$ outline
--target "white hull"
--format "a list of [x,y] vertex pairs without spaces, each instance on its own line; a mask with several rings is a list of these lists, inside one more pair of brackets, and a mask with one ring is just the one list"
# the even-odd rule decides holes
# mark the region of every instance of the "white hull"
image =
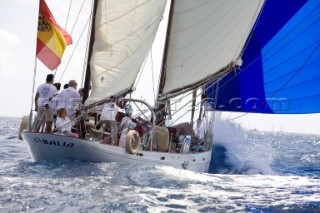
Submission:
[[34,162],[49,161],[58,161],[72,159],[93,162],[116,162],[136,164],[146,164],[171,166],[175,168],[189,170],[199,172],[208,172],[209,166],[211,159],[211,150],[206,152],[182,154],[178,153],[147,151],[140,151],[135,155],[127,153],[126,149],[121,147],[106,144],[102,144],[97,141],[92,141],[64,136],[62,135],[39,133],[29,132],[25,132],[21,135],[27,146],[32,158]]

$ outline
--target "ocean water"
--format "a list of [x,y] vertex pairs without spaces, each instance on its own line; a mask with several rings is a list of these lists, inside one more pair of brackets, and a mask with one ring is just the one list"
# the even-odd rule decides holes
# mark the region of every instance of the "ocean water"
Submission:
[[226,122],[216,122],[215,127],[213,155],[209,173],[203,174],[166,167],[126,165],[118,163],[93,163],[73,161],[68,161],[56,163],[32,163],[25,143],[16,138],[21,118],[0,117],[0,212],[132,212],[320,212],[320,135],[314,135],[271,133],[244,130],[232,123]]

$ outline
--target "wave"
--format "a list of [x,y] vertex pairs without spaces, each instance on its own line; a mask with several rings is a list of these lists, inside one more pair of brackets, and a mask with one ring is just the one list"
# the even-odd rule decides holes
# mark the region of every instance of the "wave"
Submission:
[[277,173],[273,171],[271,166],[274,159],[274,152],[271,145],[271,141],[266,140],[264,137],[259,137],[259,134],[252,138],[248,137],[248,134],[256,134],[248,130],[244,130],[240,125],[230,121],[218,119],[217,118],[214,124],[213,148],[211,164],[210,163],[209,173],[220,174],[258,174],[273,175]]

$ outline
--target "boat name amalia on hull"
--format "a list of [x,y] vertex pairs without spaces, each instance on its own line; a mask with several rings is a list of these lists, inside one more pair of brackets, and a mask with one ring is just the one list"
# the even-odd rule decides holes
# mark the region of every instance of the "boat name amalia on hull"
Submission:
[[36,143],[41,143],[49,145],[57,146],[62,147],[70,147],[70,148],[74,147],[74,143],[62,142],[53,140],[49,141],[45,139],[42,139],[38,137],[35,137],[34,140]]

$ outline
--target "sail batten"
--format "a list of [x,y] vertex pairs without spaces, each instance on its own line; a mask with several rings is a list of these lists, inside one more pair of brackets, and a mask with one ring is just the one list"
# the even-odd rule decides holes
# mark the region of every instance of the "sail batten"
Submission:
[[264,1],[247,0],[241,1],[227,1],[223,0],[201,1],[184,0],[175,2],[173,19],[171,26],[171,30],[165,74],[166,78],[162,96],[172,95],[181,88],[193,88],[195,83],[202,82],[206,82],[206,79],[214,75],[238,59],[248,35],[261,8]]
[[127,1],[125,0],[102,0],[98,2],[98,8],[95,20],[95,39],[93,47],[92,56],[90,62],[92,87],[92,91],[90,97],[86,102],[86,106],[91,103],[100,101],[109,97],[119,95],[125,95],[126,92],[130,91],[145,59],[150,49],[154,39],[166,5],[166,1],[150,0]]

